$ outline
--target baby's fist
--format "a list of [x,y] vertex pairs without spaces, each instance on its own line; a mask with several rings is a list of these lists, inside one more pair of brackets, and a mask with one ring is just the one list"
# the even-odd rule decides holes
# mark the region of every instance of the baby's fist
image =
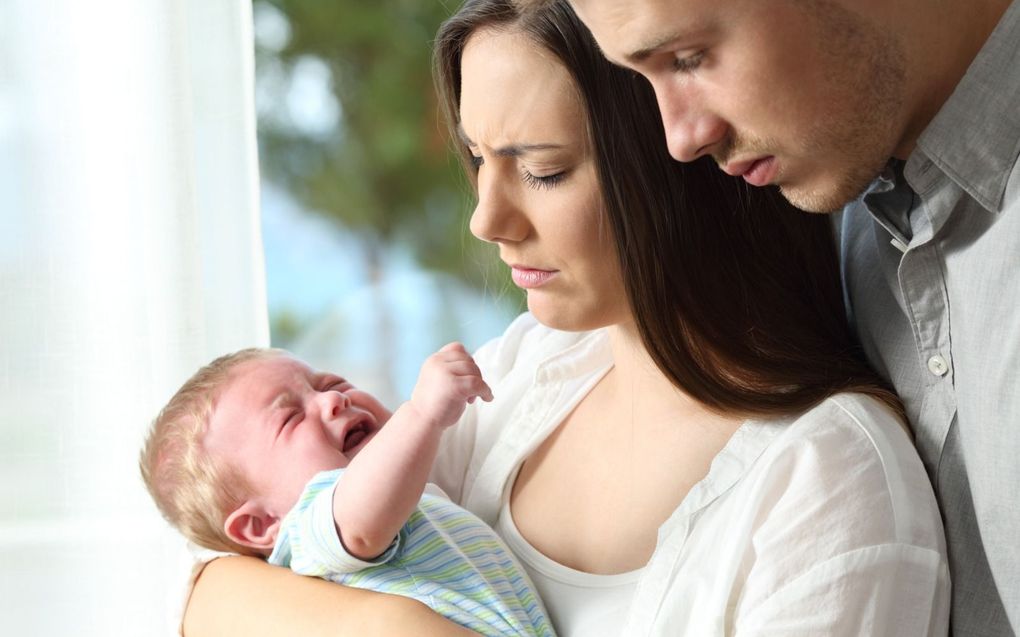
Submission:
[[441,427],[448,427],[455,423],[463,413],[467,404],[478,398],[487,401],[493,400],[491,390],[482,378],[480,370],[472,358],[460,343],[450,343],[428,358],[422,366],[417,383],[412,393],[411,402],[421,416]]

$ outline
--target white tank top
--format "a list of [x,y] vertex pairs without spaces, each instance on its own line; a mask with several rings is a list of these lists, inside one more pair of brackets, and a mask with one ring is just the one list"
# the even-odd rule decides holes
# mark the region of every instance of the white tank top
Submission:
[[501,511],[495,529],[523,566],[536,588],[547,610],[559,637],[619,637],[631,605],[637,583],[644,569],[611,575],[597,575],[575,570],[554,561],[537,550],[521,535],[512,518],[509,503],[505,503]]

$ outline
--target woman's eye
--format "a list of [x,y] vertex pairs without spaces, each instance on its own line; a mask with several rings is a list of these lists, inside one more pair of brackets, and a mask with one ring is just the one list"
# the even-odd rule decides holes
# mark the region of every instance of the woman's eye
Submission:
[[552,188],[561,182],[567,175],[567,171],[563,171],[549,175],[537,176],[525,170],[521,174],[523,180],[528,187],[535,189]]
[[483,157],[475,155],[471,154],[471,165],[477,170],[484,162]]
[[688,73],[697,69],[702,63],[705,57],[705,51],[699,51],[693,55],[682,57],[674,57],[672,64],[673,69],[675,72]]

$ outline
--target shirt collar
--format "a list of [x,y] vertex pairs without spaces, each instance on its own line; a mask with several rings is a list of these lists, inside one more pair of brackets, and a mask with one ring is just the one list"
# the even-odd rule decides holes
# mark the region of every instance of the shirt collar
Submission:
[[610,367],[613,361],[608,329],[602,328],[588,333],[572,345],[561,351],[554,353],[540,362],[537,366],[534,379],[536,383],[541,384],[579,378]]
[[990,212],[1000,211],[1007,182],[1020,150],[1020,60],[1020,2],[1013,2],[950,97],[919,138],[917,148],[907,163],[906,176],[916,191],[924,192],[936,177],[929,169],[932,163]]

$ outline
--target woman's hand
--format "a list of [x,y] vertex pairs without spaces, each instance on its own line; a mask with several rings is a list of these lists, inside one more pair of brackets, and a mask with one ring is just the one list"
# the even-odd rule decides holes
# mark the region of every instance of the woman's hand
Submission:
[[198,579],[188,602],[183,623],[183,637],[229,637],[235,635],[250,637],[289,635],[301,637],[342,637],[347,635],[359,637],[392,637],[402,635],[446,637],[468,637],[476,634],[448,620],[412,599],[338,585],[321,579],[298,575],[287,569],[272,566],[259,559],[239,556],[216,559],[207,565]]

